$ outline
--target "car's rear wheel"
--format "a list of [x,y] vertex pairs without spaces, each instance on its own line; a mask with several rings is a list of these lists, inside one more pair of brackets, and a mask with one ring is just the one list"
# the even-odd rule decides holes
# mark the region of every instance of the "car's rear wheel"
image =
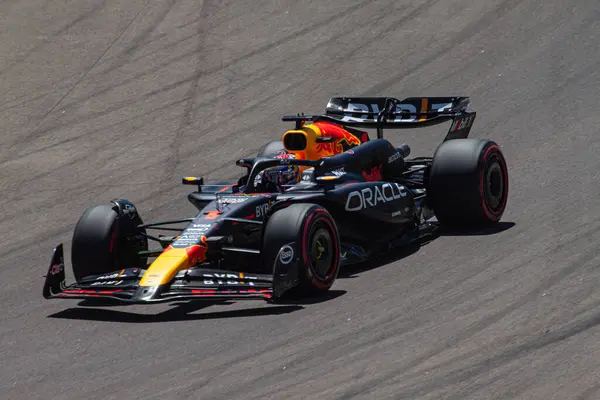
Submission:
[[146,231],[136,228],[142,221],[133,205],[126,201],[120,200],[110,204],[93,206],[85,211],[78,221],[74,231],[71,248],[71,256],[74,276],[77,281],[86,276],[103,274],[126,268],[145,268],[148,258],[138,253],[148,249],[147,237],[140,235]]
[[493,141],[477,139],[456,139],[445,142],[438,147],[433,159],[433,164],[429,175],[428,194],[429,200],[437,218],[443,225],[462,226],[482,226],[498,222],[504,213],[507,204],[509,184],[507,164],[499,146]]
[[338,229],[331,215],[321,206],[313,204],[294,204],[277,211],[268,219],[263,238],[263,248],[264,260],[268,268],[273,266],[278,257],[287,257],[282,262],[292,265],[293,261],[297,261],[299,283],[292,293],[300,295],[312,294],[329,290],[338,276],[340,265],[340,242]]

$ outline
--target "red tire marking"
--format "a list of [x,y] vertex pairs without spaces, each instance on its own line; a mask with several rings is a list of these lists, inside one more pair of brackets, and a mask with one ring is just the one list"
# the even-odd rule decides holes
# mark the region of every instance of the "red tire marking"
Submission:
[[113,253],[114,246],[116,239],[116,227],[111,236],[111,238],[109,246],[109,253]]
[[304,227],[302,243],[302,250],[303,260],[305,264],[308,264],[307,239],[308,241],[307,233],[309,225],[310,227],[310,222],[314,215],[315,214],[311,214],[307,219],[304,224],[305,224]]
[[[500,211],[495,212],[488,207],[485,197],[484,190],[484,168],[480,173],[480,194],[482,198],[482,204],[485,216],[491,221],[494,222],[498,220],[498,216],[503,210],[505,206],[508,196],[508,176],[507,167],[503,159],[499,153],[498,159],[503,175],[503,182],[505,183],[505,187],[502,201],[498,209]],[[488,154],[492,151],[496,151],[501,154],[501,151],[499,147],[495,145],[491,145],[486,151],[483,156],[484,167],[487,160]]]
[[[307,219],[305,223],[302,242],[302,251],[304,263],[310,268],[313,275],[312,283],[318,287],[324,289],[330,286],[331,284],[324,284],[320,282],[327,282],[335,273],[339,268],[339,246],[335,229],[328,217],[328,214],[323,210],[315,210]],[[310,222],[316,214],[317,217],[314,222],[324,221],[326,225],[328,225],[334,246],[333,270],[323,279],[312,269],[309,262],[308,257],[307,240],[308,242],[308,229],[310,226]]]

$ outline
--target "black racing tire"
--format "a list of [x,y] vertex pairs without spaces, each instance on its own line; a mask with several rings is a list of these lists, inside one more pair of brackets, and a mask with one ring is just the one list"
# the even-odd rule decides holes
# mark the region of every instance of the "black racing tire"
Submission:
[[86,210],[80,218],[74,230],[71,249],[71,258],[75,279],[79,281],[86,276],[104,274],[127,268],[146,268],[147,257],[138,255],[139,251],[148,249],[147,238],[139,234],[145,233],[143,229],[135,229],[142,222],[136,210],[134,215],[130,214],[119,217],[119,208],[115,203],[94,206]]
[[277,156],[281,152],[285,150],[282,140],[278,141],[272,141],[267,143],[260,148],[257,154],[257,158],[260,157],[267,157],[271,158]]
[[268,219],[263,238],[263,249],[265,266],[273,266],[281,248],[288,243],[295,242],[298,262],[298,272],[299,284],[291,292],[296,295],[302,296],[326,292],[331,288],[337,278],[340,269],[341,251],[339,233],[336,223],[326,209],[318,205],[309,203],[293,204],[285,208],[275,211]]
[[484,226],[499,222],[506,208],[508,196],[509,182],[507,163],[499,146],[493,141],[478,139],[454,139],[443,143],[439,146],[434,155],[428,183],[428,196],[430,204],[439,222],[443,225],[456,227],[461,226]]

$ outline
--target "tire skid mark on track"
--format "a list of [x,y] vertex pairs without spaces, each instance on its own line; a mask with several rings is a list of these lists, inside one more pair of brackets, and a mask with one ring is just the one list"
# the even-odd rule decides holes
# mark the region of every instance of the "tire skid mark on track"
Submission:
[[28,104],[30,104],[48,97],[56,91],[68,90],[69,85],[68,83],[64,83],[57,88],[45,91],[40,94],[30,97],[30,94],[25,94],[13,99],[5,101],[0,104],[0,113],[4,113],[10,110],[17,108],[21,108]]
[[[38,180],[52,177],[57,171],[73,166],[79,162],[86,160],[90,157],[89,153],[94,153],[105,148],[106,144],[102,142],[91,147],[89,152],[75,157],[69,161],[63,163],[56,167],[38,174],[34,174],[29,177],[33,180]],[[183,100],[179,100],[162,106],[144,114],[149,115],[158,111],[170,109],[186,102]],[[138,119],[140,115],[137,116],[127,121],[122,121],[110,127],[114,127],[120,125],[126,122],[130,122]],[[140,130],[142,127],[150,125],[153,121],[151,121],[138,128],[130,131],[130,133],[134,133],[136,130]],[[20,182],[13,182],[16,191],[21,186]],[[5,166],[15,161],[2,162],[0,164]],[[98,132],[104,131],[108,128],[101,128]],[[63,144],[71,142],[70,140],[68,141],[64,141]],[[73,139],[74,140],[80,139],[82,137],[78,137]],[[51,149],[56,146],[51,146],[47,149]],[[36,152],[28,154],[33,156]],[[60,187],[55,190],[62,190]],[[138,145],[143,147],[143,144]]]
[[[386,13],[381,13],[384,15],[374,16],[372,20],[364,20],[365,25],[376,25],[375,39],[367,40],[356,46],[358,49],[376,43],[379,39],[379,35],[396,28],[402,24],[416,17],[432,4],[434,0],[417,7],[388,25],[379,25],[380,21],[384,18]],[[349,32],[344,30],[339,33],[332,36],[329,39],[300,52],[296,51],[291,55],[290,59],[301,59],[311,54],[317,49],[325,48],[334,44],[338,44]],[[262,99],[256,104],[251,104],[238,111],[241,115],[271,102],[278,97],[289,91],[289,87],[287,87],[266,98]],[[236,91],[243,90],[249,88],[262,81],[280,69],[276,66],[261,73],[256,77],[244,83],[240,86],[236,87]],[[334,56],[333,60],[329,63],[323,66],[325,70],[333,67],[341,61],[349,58],[359,50],[351,50],[346,52],[341,52]],[[226,99],[230,94],[226,92],[213,98],[197,104],[196,108],[212,105],[217,101]],[[205,129],[209,132],[219,125],[219,122]],[[299,83],[301,79],[289,78],[292,84]],[[228,136],[233,136],[240,132],[237,131]],[[390,10],[394,8],[391,5]]]
[[42,115],[38,118],[36,124],[30,133],[23,135],[19,141],[15,142],[6,149],[5,154],[9,154],[12,149],[22,140],[27,140],[37,136],[37,132],[48,116],[73,92],[82,82],[86,75],[90,73],[106,55],[111,49],[132,25],[139,16],[144,10],[144,6],[140,10],[130,21],[117,35],[113,41],[106,48],[95,60],[90,66],[86,68],[73,84],[69,86],[65,93]]
[[[587,317],[549,334],[545,334],[536,339],[509,349],[480,361],[471,367],[447,374],[441,379],[435,376],[436,371],[444,371],[449,367],[459,364],[481,354],[481,349],[475,349],[437,364],[421,369],[417,367],[461,344],[467,342],[487,328],[492,326],[510,314],[520,309],[526,304],[540,298],[541,294],[559,283],[566,278],[580,272],[583,268],[596,266],[600,250],[594,248],[584,254],[575,257],[575,261],[565,262],[566,266],[544,280],[532,290],[508,306],[480,320],[466,329],[455,333],[446,339],[440,346],[416,359],[405,364],[398,369],[382,375],[378,379],[360,385],[360,393],[364,395],[383,383],[392,384],[402,380],[416,380],[428,374],[432,374],[428,381],[420,389],[402,393],[407,398],[413,398],[426,395],[433,390],[441,389],[448,385],[466,381],[478,375],[482,375],[500,366],[544,347],[578,334],[600,324],[600,314],[591,319]],[[488,349],[502,348],[523,337],[519,335],[503,339],[502,343],[490,344]],[[596,237],[600,230],[595,229]],[[461,304],[456,301],[449,304]],[[435,384],[431,384],[431,380],[435,380]]]
[[[177,100],[153,109],[139,113],[134,116],[119,121],[87,132],[67,138],[46,146],[40,147],[35,150],[27,151],[22,153],[17,157],[5,160],[0,162],[0,166],[8,164],[17,158],[21,158],[29,156],[67,144],[85,139],[89,136],[100,132],[109,130],[123,124],[129,123],[153,114],[159,111],[164,111],[182,104],[187,100],[184,99],[182,100]],[[124,102],[106,111],[99,112],[94,114],[94,117],[101,117],[106,116],[120,109],[120,107],[130,102]],[[160,92],[164,92],[173,88],[162,88],[141,97],[142,101],[145,97],[150,97]],[[61,126],[51,128],[53,130],[59,130]],[[71,124],[62,126],[65,127]]]
[[[138,36],[135,47],[129,46],[122,52],[128,57],[124,60],[117,55],[107,58],[107,61],[116,61],[109,69],[98,72],[87,78],[91,81],[110,74],[129,63],[134,63],[145,58],[153,55],[162,50],[170,49],[177,53],[177,47],[191,40],[197,39],[198,35],[198,30],[196,29],[190,34],[186,36],[161,45],[157,48],[153,48],[150,52],[143,52],[145,46],[163,38],[165,34],[155,38],[148,36],[157,29],[159,24],[163,22],[168,13],[165,13],[160,20],[151,27],[146,30],[146,34]],[[198,23],[199,19],[194,22],[187,23],[185,26],[176,26],[175,30],[182,30]],[[212,20],[204,18],[202,22],[205,25],[214,23]],[[175,5],[177,0],[171,0],[170,11]],[[220,3],[221,6],[226,5],[225,1]],[[137,51],[142,51],[142,54],[136,55]],[[160,64],[166,66],[170,64]],[[185,54],[189,56],[194,54]]]
[[[115,38],[109,45],[100,55],[83,73],[76,81],[59,99],[46,113],[41,116],[38,123],[42,123],[46,118],[50,114],[70,95],[83,80],[100,62],[113,47],[118,41],[133,24],[136,19],[141,15],[145,8],[146,7],[142,7],[137,15],[136,14],[124,28]],[[24,139],[29,139],[32,135],[25,135]],[[32,130],[35,131],[38,129],[39,125]],[[148,0],[147,4],[151,1]]]
[[[550,253],[558,253],[569,248],[582,239],[587,239],[600,231],[600,218],[596,218],[595,220],[589,221],[587,227],[583,230],[577,227],[571,231],[575,233],[574,237],[568,239],[552,245],[547,245],[531,254],[524,255],[520,258],[518,263],[500,256],[481,263],[487,267],[479,268],[473,273],[455,282],[451,281],[439,289],[440,292],[445,294],[432,302],[427,302],[418,310],[425,313],[430,312],[445,304],[462,304],[477,292],[480,286],[488,282],[492,282],[503,275],[505,276],[513,273],[518,275],[525,266],[537,260],[544,259],[544,255]],[[512,264],[513,266],[509,268],[497,268],[502,264]],[[548,264],[552,263],[554,255],[546,256]],[[544,238],[538,238],[537,243],[544,243]],[[499,272],[490,274],[490,270]],[[513,289],[507,288],[503,292]],[[478,307],[476,304],[472,307]],[[481,275],[482,279],[478,279]]]
[[[106,54],[102,63],[96,66],[95,70],[101,69],[102,65],[107,64],[111,61],[116,62],[108,69],[101,72],[95,72],[91,71],[81,80],[80,85],[90,83],[98,79],[99,76],[108,75],[116,69],[125,65],[129,62],[135,62],[138,58],[132,56],[135,51],[150,40],[145,36],[150,34],[162,23],[176,3],[176,1],[172,0],[167,10],[161,13],[157,16],[154,24],[147,28],[143,29],[142,33],[136,34],[134,41],[135,43],[128,46],[124,50],[110,53],[117,53],[113,55]],[[56,91],[68,90],[71,84],[63,83],[62,85],[32,98],[29,98],[30,94],[25,94],[6,102],[0,103],[0,113],[14,108],[21,107],[29,103],[40,99],[46,97]],[[63,104],[63,108],[67,109],[78,106],[81,100],[77,100]],[[178,40],[174,43],[165,45],[163,49],[175,47],[185,41]],[[195,34],[188,37],[188,39],[195,38]],[[149,12],[142,8],[141,12]],[[96,97],[96,91],[91,95]],[[46,133],[42,129],[39,133]],[[139,13],[138,18],[143,15]],[[60,127],[54,127],[56,130]]]
[[194,104],[197,94],[199,82],[199,73],[202,68],[202,58],[204,43],[206,36],[204,20],[210,17],[212,6],[209,0],[203,0],[198,14],[200,14],[197,31],[197,42],[195,51],[196,55],[196,66],[192,76],[198,77],[190,82],[190,86],[184,97],[184,106],[179,125],[176,130],[169,146],[170,150],[171,156],[165,169],[166,175],[161,182],[168,185],[172,178],[172,171],[176,169],[180,162],[179,146],[181,145],[183,131],[192,124]]
[[421,60],[418,64],[391,76],[385,79],[380,83],[371,87],[368,91],[361,95],[367,95],[371,93],[378,93],[397,83],[400,79],[404,80],[417,73],[424,67],[433,63],[448,52],[454,47],[458,45],[482,30],[488,29],[492,22],[497,20],[507,15],[513,10],[517,8],[524,0],[504,0],[501,4],[478,19],[471,23],[457,35],[452,36],[452,40],[435,52]]
[[[476,377],[487,373],[508,363],[549,346],[568,339],[583,332],[600,325],[600,315],[597,314],[591,318],[587,318],[581,321],[577,321],[564,328],[554,332],[549,333],[535,340],[508,349],[498,354],[493,355],[464,368],[447,373],[440,377],[432,376],[431,380],[435,380],[435,384],[429,381],[415,387],[408,391],[403,391],[403,397],[408,398],[414,398],[422,396],[436,390],[440,390],[457,382],[465,382]],[[397,382],[397,379],[392,379],[387,383],[392,383]],[[364,387],[361,393],[365,395]]]
[[[106,57],[103,64],[108,64],[108,67],[101,72],[102,75],[109,75],[115,70],[130,62],[134,53],[139,50],[142,45],[147,44],[151,35],[161,24],[165,20],[176,4],[178,0],[168,0],[156,4],[160,6],[160,8],[147,27],[138,32],[129,40],[124,48],[116,52],[114,56]],[[88,73],[84,79],[91,81],[97,79],[98,73],[90,78]],[[148,6],[152,2],[148,2],[142,7],[142,11],[148,13]],[[109,59],[115,62],[108,63]],[[90,95],[94,96],[94,92]]]
[[600,383],[599,383],[595,385],[594,385],[582,393],[581,395],[574,399],[575,400],[591,400],[597,398],[598,393],[600,390]]
[[[309,33],[318,26],[330,24],[334,21],[345,17],[355,11],[365,6],[363,2],[354,6],[348,7],[344,12],[330,17],[325,20],[308,26],[298,31],[279,39],[272,43],[263,46],[229,62],[210,69],[204,70],[201,65],[195,74],[186,78],[181,84],[189,83],[211,74],[217,73],[225,69],[241,62],[262,54],[293,39]],[[117,87],[125,85],[136,81],[163,68],[182,60],[190,58],[195,55],[186,53],[175,57],[147,71],[134,75],[127,79],[119,83],[96,92],[92,95],[96,96],[107,93]],[[69,104],[71,107],[78,103]]]
[[18,57],[10,64],[7,67],[0,71],[0,77],[6,74],[23,63],[33,54],[41,50],[42,48],[66,33],[75,26],[91,18],[105,7],[107,0],[102,0],[98,1],[95,1],[90,10],[80,13],[77,17],[70,21],[46,38],[25,53],[25,54]]

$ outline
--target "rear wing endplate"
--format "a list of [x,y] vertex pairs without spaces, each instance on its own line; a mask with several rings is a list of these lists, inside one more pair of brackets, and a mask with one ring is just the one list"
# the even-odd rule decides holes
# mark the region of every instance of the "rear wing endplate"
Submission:
[[308,116],[303,115],[293,116],[283,116],[282,121],[296,121],[297,127],[302,125],[305,121],[327,121],[348,126],[377,129],[377,138],[383,138],[383,129],[409,129],[436,125],[448,121],[453,121],[444,141],[454,139],[468,137],[471,128],[476,116],[476,112],[466,110],[471,101],[469,97],[454,96],[456,97],[411,97],[401,100],[389,97],[336,97],[329,99],[324,115]]

